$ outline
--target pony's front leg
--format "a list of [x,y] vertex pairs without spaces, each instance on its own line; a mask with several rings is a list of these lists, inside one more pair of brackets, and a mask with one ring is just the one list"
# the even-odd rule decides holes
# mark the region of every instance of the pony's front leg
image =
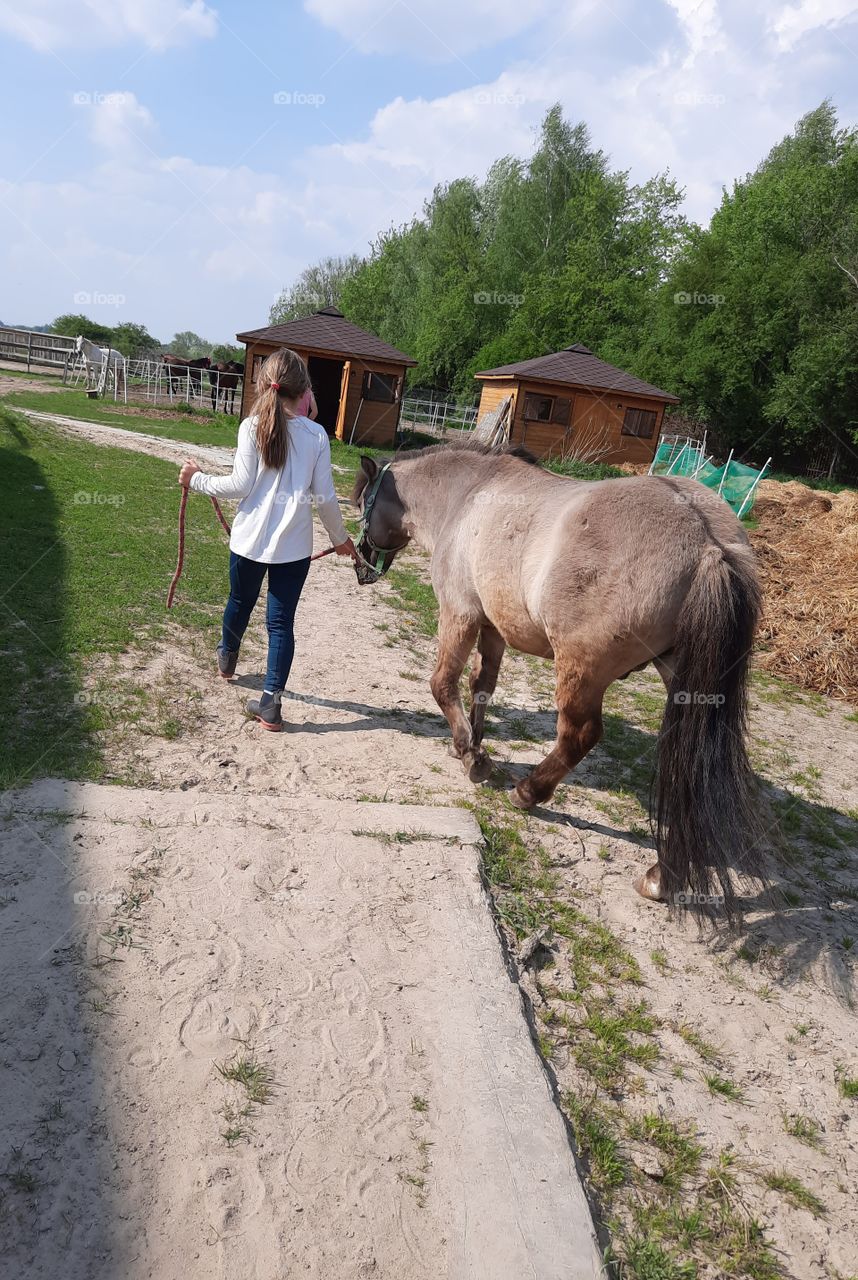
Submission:
[[602,705],[605,687],[603,683],[583,674],[580,669],[557,661],[556,701],[558,709],[557,738],[553,749],[537,767],[517,785],[510,800],[517,808],[526,809],[550,799],[561,780],[599,741],[603,732]]
[[450,725],[453,741],[453,753],[462,760],[464,770],[472,782],[484,781],[491,773],[491,763],[484,751],[474,747],[471,724],[464,711],[459,685],[460,678],[479,631],[479,623],[442,612],[439,621],[439,647],[436,666],[430,681],[431,692]]

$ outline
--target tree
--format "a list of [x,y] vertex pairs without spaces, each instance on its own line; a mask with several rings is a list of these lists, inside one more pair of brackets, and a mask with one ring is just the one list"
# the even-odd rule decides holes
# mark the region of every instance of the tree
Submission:
[[210,355],[212,347],[209,342],[192,331],[183,331],[175,334],[169,345],[170,353],[185,359],[192,359]]
[[854,452],[858,437],[858,293],[843,267],[857,243],[855,210],[858,206],[858,132],[839,129],[832,105],[826,102],[799,122],[794,132],[777,145],[755,171],[726,192],[708,230],[697,233],[676,260],[660,295],[654,331],[664,374],[689,407],[711,422],[723,444],[760,461],[771,453],[780,464],[799,464],[824,445],[830,454]]
[[283,291],[270,309],[269,323],[276,324],[309,315],[329,306],[339,307],[344,286],[360,266],[362,260],[356,255],[326,257],[303,271],[293,285]]
[[144,325],[128,322],[115,326],[112,333],[110,345],[128,357],[143,358],[159,350],[161,344],[148,331]]
[[109,327],[90,320],[85,315],[69,313],[58,317],[52,322],[51,331],[59,335],[74,337],[82,336],[101,346],[108,346],[111,342],[113,330]]

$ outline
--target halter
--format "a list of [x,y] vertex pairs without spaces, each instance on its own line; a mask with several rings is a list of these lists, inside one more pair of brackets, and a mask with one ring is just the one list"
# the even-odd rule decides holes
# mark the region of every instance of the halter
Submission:
[[405,546],[407,542],[398,547],[388,548],[378,546],[370,536],[369,527],[372,511],[384,476],[391,463],[385,463],[372,482],[364,502],[358,544],[365,543],[377,556],[375,564],[370,566],[358,550],[364,570],[374,575],[371,581],[376,581],[389,569],[393,556]]

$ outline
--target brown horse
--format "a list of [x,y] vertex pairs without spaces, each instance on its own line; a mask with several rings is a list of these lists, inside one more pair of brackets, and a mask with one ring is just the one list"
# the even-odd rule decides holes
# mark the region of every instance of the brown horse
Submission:
[[[747,668],[761,602],[754,557],[740,522],[722,500],[696,481],[648,476],[586,482],[551,474],[518,449],[498,454],[483,447],[442,445],[397,457],[381,470],[372,458],[362,457],[353,497],[364,513],[358,581],[373,581],[412,538],[431,553],[431,576],[439,606],[439,646],[430,689],[450,724],[455,754],[474,783],[488,779],[492,766],[482,745],[487,703],[495,689],[505,646],[555,661],[558,735],[552,751],[514,790],[512,802],[524,810],[546,802],[564,777],[602,737],[602,699],[610,683],[653,662],[669,692],[657,748],[656,815],[657,862],[637,883],[638,892],[652,899],[722,903],[730,919],[736,907],[730,867],[759,880],[762,866],[745,744]],[[475,644],[477,653],[470,670],[470,715],[463,708],[458,682]]]
[[161,361],[166,367],[170,385],[171,393],[180,390],[184,387],[189,397],[193,394],[201,398],[202,370],[210,368],[211,362],[210,357],[202,357],[190,359],[175,356],[171,353],[162,354]]
[[223,399],[224,411],[233,414],[236,390],[244,373],[244,363],[231,360],[224,362],[210,363],[208,375],[211,392],[212,411],[216,410],[219,402]]

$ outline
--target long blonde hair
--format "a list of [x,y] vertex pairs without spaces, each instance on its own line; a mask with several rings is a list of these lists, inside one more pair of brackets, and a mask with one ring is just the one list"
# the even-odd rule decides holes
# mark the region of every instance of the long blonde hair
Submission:
[[296,400],[312,386],[305,361],[294,350],[283,348],[269,355],[261,366],[258,382],[259,390],[251,412],[256,418],[255,433],[257,446],[265,466],[277,470],[283,467],[286,459],[288,442],[288,421],[292,416],[285,404],[285,399]]

